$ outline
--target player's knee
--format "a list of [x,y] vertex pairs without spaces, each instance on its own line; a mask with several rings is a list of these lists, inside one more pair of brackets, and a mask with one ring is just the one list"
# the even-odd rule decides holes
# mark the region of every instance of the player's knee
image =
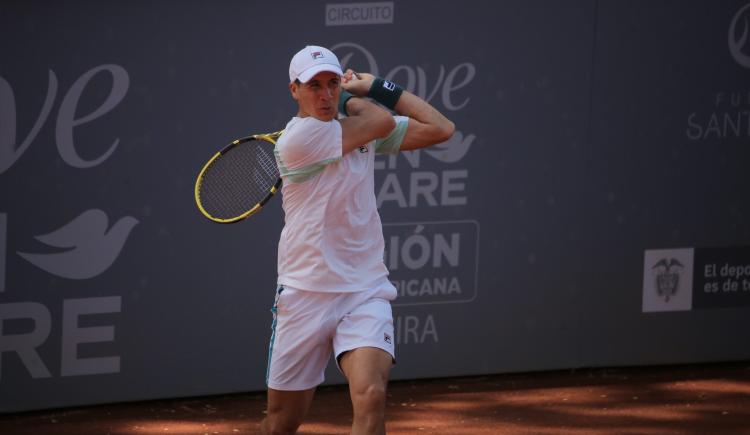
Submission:
[[281,408],[275,407],[270,407],[267,411],[267,416],[262,423],[261,427],[263,435],[280,435],[295,434],[301,423],[301,417],[285,415],[280,412]]
[[296,429],[281,428],[277,427],[273,427],[269,430],[268,435],[292,435],[296,434]]
[[266,419],[262,427],[262,433],[265,435],[291,435],[295,434],[299,426],[299,424],[281,421],[277,419]]
[[359,389],[353,394],[352,400],[356,409],[363,412],[379,411],[383,409],[386,399],[386,386],[379,383],[374,383],[365,386]]

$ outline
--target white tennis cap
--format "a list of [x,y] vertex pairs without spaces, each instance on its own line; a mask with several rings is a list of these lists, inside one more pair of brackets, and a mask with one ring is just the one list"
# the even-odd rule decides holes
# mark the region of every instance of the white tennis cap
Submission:
[[344,75],[343,74],[339,61],[335,54],[326,48],[318,46],[307,46],[295,54],[290,63],[289,72],[290,82],[294,82],[297,78],[301,82],[305,83],[318,73],[324,71],[334,72],[340,76]]

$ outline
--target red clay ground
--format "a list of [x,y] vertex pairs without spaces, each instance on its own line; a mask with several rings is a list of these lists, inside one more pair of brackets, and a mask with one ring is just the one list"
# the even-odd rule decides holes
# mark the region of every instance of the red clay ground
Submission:
[[[694,434],[750,434],[750,362],[741,363],[624,369],[601,369],[501,375],[434,380],[393,382],[390,386],[387,409],[389,434]],[[256,433],[264,408],[264,395],[255,393],[200,398],[168,400],[16,414],[0,416],[0,435],[168,434],[240,434]],[[351,412],[346,389],[342,387],[323,387],[318,392],[307,421],[300,429],[300,434],[348,434]]]

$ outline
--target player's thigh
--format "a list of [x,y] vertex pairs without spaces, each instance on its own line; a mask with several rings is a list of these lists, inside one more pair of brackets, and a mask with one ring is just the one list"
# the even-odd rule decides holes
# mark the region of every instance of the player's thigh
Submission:
[[291,288],[280,288],[274,308],[274,318],[269,353],[266,384],[269,388],[279,391],[301,391],[311,389],[323,382],[325,368],[329,360],[332,348],[331,337],[336,323],[329,320],[330,295],[302,291]]
[[[376,288],[367,293],[352,295],[347,313],[340,321],[336,327],[336,331],[333,340],[333,344],[336,360],[343,372],[340,362],[344,355],[361,348],[378,348],[391,356],[390,363],[395,362],[395,348],[393,316],[389,298],[395,295],[395,288],[388,282],[386,286]],[[367,352],[365,358],[371,358]]]
[[384,393],[387,385],[391,369],[393,365],[393,359],[392,355],[383,349],[372,347],[360,347],[344,353],[340,359],[340,366],[350,386],[350,390],[352,394]]
[[269,388],[267,393],[268,401],[267,409],[268,429],[275,428],[282,431],[295,431],[302,422],[310,407],[315,392],[315,388],[299,391],[287,391],[277,390]]

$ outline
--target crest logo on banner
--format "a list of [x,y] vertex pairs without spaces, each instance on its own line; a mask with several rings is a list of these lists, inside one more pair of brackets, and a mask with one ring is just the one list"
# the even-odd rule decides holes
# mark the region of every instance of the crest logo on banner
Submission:
[[678,291],[680,275],[684,268],[682,264],[674,258],[670,259],[663,258],[656,263],[652,268],[655,274],[656,283],[656,290],[659,297],[663,298],[667,304],[672,296],[673,297]]
[[728,33],[728,44],[729,50],[733,58],[743,67],[750,68],[750,41],[748,41],[750,34],[750,2],[748,4],[739,9],[732,19]]
[[642,308],[643,312],[676,311],[692,310],[693,270],[694,248],[688,248],[677,249],[646,250],[644,254],[643,287],[643,297]]

